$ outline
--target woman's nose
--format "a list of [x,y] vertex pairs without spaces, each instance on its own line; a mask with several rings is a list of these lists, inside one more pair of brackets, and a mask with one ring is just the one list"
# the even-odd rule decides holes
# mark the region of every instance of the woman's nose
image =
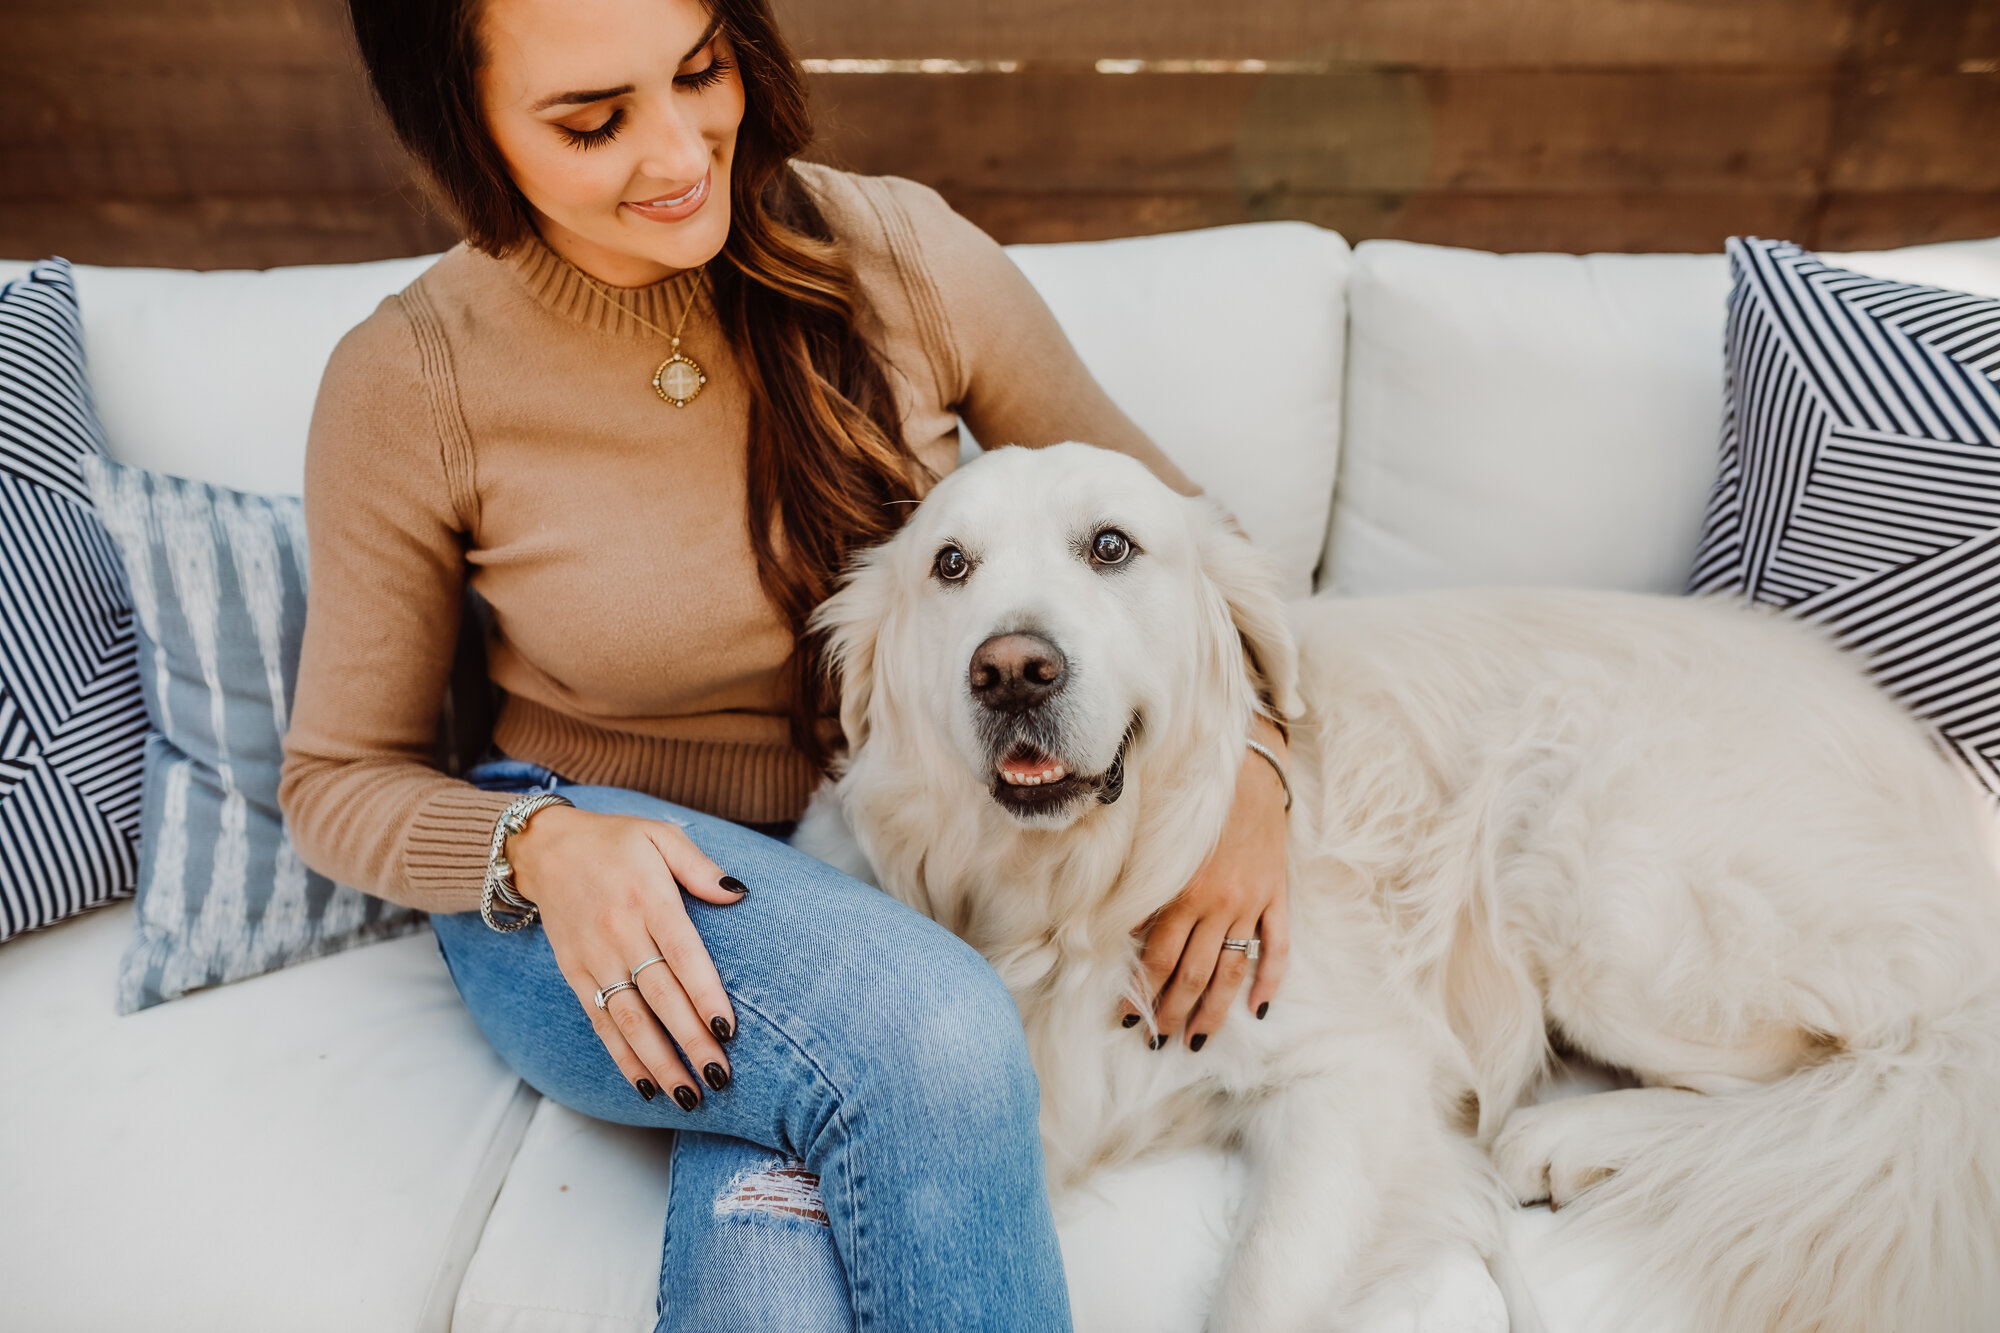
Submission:
[[709,169],[710,146],[694,111],[676,104],[686,99],[677,98],[647,118],[643,151],[635,167],[636,174],[648,181],[660,184],[664,194],[679,194],[697,183]]

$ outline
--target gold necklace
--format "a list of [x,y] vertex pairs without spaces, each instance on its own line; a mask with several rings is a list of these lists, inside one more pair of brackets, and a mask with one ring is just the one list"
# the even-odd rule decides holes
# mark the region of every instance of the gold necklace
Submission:
[[698,363],[680,351],[681,332],[699,297],[705,276],[705,264],[694,271],[695,280],[674,330],[670,332],[640,315],[629,307],[611,290],[577,267],[578,276],[634,321],[670,339],[670,356],[658,366],[651,380],[653,389],[662,400],[678,408],[684,408],[698,396],[707,381],[705,371]]

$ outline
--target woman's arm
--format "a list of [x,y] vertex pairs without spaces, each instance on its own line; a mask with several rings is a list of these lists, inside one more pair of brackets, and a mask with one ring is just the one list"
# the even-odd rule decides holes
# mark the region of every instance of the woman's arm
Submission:
[[412,907],[449,912],[476,908],[495,817],[512,796],[486,792],[437,771],[429,762],[456,641],[464,579],[462,520],[470,483],[468,462],[448,459],[439,403],[425,378],[423,359],[401,297],[392,297],[338,346],[323,377],[308,443],[304,495],[311,564],[308,613],[278,795],[293,839],[305,864],[339,881]]
[[908,181],[892,180],[895,196],[908,215],[928,278],[937,288],[947,325],[943,355],[956,366],[958,383],[955,407],[983,448],[1015,444],[1034,447],[1075,440],[1128,453],[1181,493],[1199,495],[1200,489],[1118,408],[1086,369],[1055,318],[1027,278],[993,239],[952,209],[935,191]]
[[[1286,796],[1283,783],[1269,763],[1246,747],[1231,812],[1216,849],[1185,890],[1147,925],[1141,959],[1146,994],[1155,996],[1153,1024],[1141,1031],[1160,1046],[1180,1032],[1191,1049],[1199,1050],[1222,1024],[1251,967],[1243,951],[1220,949],[1223,938],[1259,939],[1262,950],[1247,1001],[1248,1010],[1262,1020],[1282,981],[1289,945],[1286,885]],[[1250,738],[1269,748],[1284,763],[1289,761],[1285,738],[1276,725],[1260,715],[1253,722]],[[1143,1016],[1127,1007],[1128,1025],[1137,1027]]]
[[[464,580],[464,536],[473,527],[477,499],[467,439],[447,384],[427,380],[406,296],[389,301],[343,341],[330,361],[315,409],[307,456],[306,507],[311,569],[307,623],[279,797],[301,858],[316,870],[368,892],[437,913],[477,909],[496,819],[516,794],[486,791],[433,770],[428,760],[454,651]],[[735,1032],[735,1013],[682,901],[682,890],[716,904],[739,902],[743,892],[676,827],[656,821],[552,807],[538,812],[507,843],[518,892],[536,905],[558,963],[601,1042],[641,1098],[666,1090],[687,1110],[731,1077],[723,1042]],[[595,993],[656,953],[668,964],[644,971],[635,996],[599,1008]]]

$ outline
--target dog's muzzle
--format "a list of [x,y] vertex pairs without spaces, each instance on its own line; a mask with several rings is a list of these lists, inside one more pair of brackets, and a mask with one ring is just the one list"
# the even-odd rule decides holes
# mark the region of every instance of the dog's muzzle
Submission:
[[[1104,806],[1116,803],[1124,792],[1126,754],[1140,726],[1136,715],[1124,733],[1112,763],[1101,773],[1089,776],[1068,772],[1043,749],[1025,741],[1010,748],[992,782],[991,794],[997,803],[1021,815],[1053,811],[1080,799],[1091,797]],[[1018,768],[1054,767],[1062,776],[1033,782],[1009,781],[1004,772],[1010,763]]]
[[1071,675],[1065,654],[1049,637],[1031,629],[1018,629],[990,636],[972,653],[967,670],[967,686],[980,714],[980,726],[995,758],[991,795],[1000,804],[1019,815],[1054,812],[1089,796],[1104,804],[1116,803],[1123,791],[1125,754],[1136,725],[1128,728],[1112,764],[1099,775],[1072,773],[1063,757],[1070,746],[1070,721],[1063,696]]

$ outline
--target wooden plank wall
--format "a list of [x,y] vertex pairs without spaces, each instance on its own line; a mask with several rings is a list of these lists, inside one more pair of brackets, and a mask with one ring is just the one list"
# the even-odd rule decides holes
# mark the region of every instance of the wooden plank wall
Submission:
[[[1053,240],[1153,232],[1258,218],[1306,218],[1361,238],[1390,236],[1503,250],[1715,250],[1729,233],[1754,232],[1842,250],[2000,233],[2000,0],[1236,0],[776,0],[813,81],[826,161],[925,180],[1002,240]],[[376,117],[351,53],[340,0],[0,0],[0,255],[207,267],[349,260],[429,251],[453,239]]]

